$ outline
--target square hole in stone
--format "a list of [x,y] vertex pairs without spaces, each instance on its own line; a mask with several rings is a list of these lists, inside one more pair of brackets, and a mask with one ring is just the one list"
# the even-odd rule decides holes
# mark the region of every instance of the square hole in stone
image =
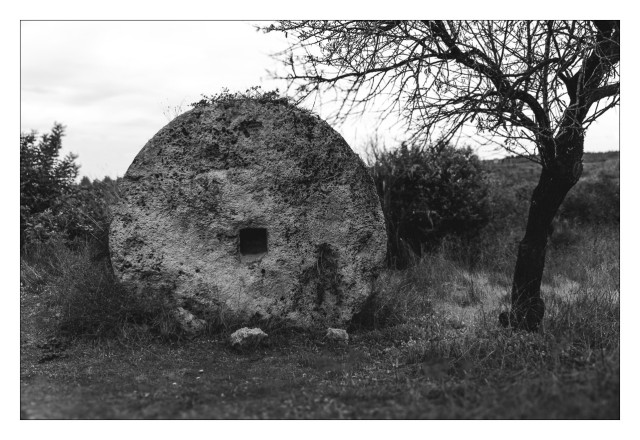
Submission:
[[240,253],[244,256],[255,256],[264,254],[268,252],[267,239],[267,232],[266,228],[246,228],[240,230]]

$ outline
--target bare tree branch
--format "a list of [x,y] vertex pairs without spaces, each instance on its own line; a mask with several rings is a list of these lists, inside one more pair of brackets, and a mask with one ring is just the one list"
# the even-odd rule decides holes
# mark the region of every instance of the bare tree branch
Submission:
[[545,158],[543,162],[553,159],[557,154],[554,138],[567,130],[583,130],[612,105],[601,106],[595,111],[590,111],[591,106],[600,99],[611,98],[614,107],[619,95],[619,22],[555,21],[312,21],[296,22],[282,21],[265,30],[286,32],[295,42],[279,56],[290,68],[286,77],[293,92],[302,100],[330,89],[342,94],[341,105],[335,119],[340,120],[351,114],[363,114],[385,97],[381,118],[397,111],[403,115],[412,139],[427,139],[434,135],[451,139],[460,128],[473,123],[478,133],[490,133],[528,155],[531,140]]

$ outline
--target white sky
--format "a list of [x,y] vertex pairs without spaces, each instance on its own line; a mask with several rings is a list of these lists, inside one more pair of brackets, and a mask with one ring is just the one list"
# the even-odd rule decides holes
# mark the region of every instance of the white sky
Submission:
[[[287,42],[283,34],[257,32],[250,21],[183,22],[119,21],[25,21],[21,26],[21,131],[49,131],[55,121],[67,125],[67,135],[63,141],[64,151],[78,154],[78,162],[81,166],[80,174],[95,178],[122,176],[136,154],[151,137],[168,122],[168,107],[181,106],[185,110],[203,94],[215,94],[225,87],[233,91],[242,91],[259,84],[265,91],[277,88],[284,91],[287,84],[270,79],[267,70],[282,69],[270,55],[286,48]],[[389,146],[403,139],[402,130],[389,119],[381,126],[373,116],[365,119],[354,119],[336,128],[356,152],[362,153],[365,142],[377,131]],[[619,148],[618,130],[619,119],[617,109],[607,114],[589,129],[586,139],[586,151],[605,151]],[[326,118],[332,105],[324,103],[316,112]],[[489,151],[479,150],[481,156],[490,157]]]

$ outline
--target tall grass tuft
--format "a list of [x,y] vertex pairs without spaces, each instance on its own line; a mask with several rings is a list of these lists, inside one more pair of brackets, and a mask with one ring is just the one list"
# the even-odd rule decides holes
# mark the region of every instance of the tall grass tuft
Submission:
[[36,243],[24,248],[21,257],[21,286],[26,294],[38,299],[40,306],[39,313],[55,320],[53,331],[63,335],[73,337],[101,338],[110,337],[144,337],[148,330],[163,337],[172,337],[180,334],[167,306],[159,299],[155,301],[151,299],[145,302],[127,293],[114,277],[108,257],[104,255],[102,246],[94,241],[84,241],[66,242],[51,240],[45,243]]

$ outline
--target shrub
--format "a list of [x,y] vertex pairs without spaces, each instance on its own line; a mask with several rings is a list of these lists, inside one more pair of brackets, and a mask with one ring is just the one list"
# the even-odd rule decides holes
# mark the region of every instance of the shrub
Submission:
[[85,176],[79,184],[75,182],[79,167],[75,162],[76,156],[69,154],[64,159],[59,159],[65,127],[60,124],[55,124],[50,134],[44,134],[38,139],[37,133],[21,134],[20,149],[20,191],[21,245],[55,239],[71,241],[78,239],[85,240],[89,239],[106,244],[109,218],[108,206],[117,198],[116,182],[106,176],[103,181],[96,180],[92,182]]
[[389,236],[388,257],[391,266],[405,267],[413,262],[412,253],[419,256],[426,250],[435,250],[445,236],[455,235],[467,241],[472,239],[488,220],[487,187],[484,181],[479,159],[470,148],[460,149],[441,143],[427,148],[402,144],[399,149],[392,151],[380,151],[373,148],[373,164],[371,170],[382,205],[387,223]]
[[86,177],[73,187],[73,191],[66,201],[65,207],[66,225],[64,229],[69,239],[93,240],[102,245],[105,251],[108,243],[108,231],[111,218],[110,206],[114,204],[119,197],[116,181],[107,176],[101,180],[96,179],[92,181]]
[[519,182],[506,182],[502,179],[491,176],[488,180],[488,202],[490,214],[489,228],[495,231],[499,231],[511,228],[515,225],[525,225],[531,196],[536,182],[523,181]]
[[21,242],[47,239],[59,232],[60,215],[64,199],[70,192],[78,173],[78,167],[75,163],[76,156],[70,154],[61,160],[59,157],[65,126],[55,123],[50,134],[44,134],[38,139],[37,132],[21,133],[20,140],[20,206]]

